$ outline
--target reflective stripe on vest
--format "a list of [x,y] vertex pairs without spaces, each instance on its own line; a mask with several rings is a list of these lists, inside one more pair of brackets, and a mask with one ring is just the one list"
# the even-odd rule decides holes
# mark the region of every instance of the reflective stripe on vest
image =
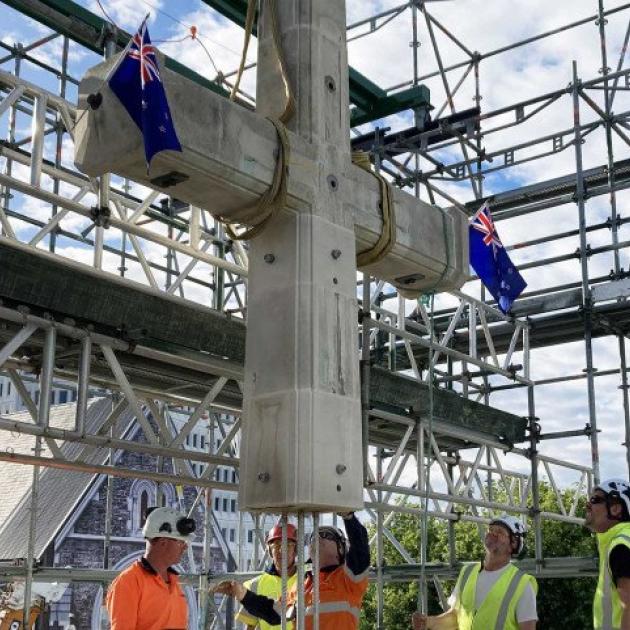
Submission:
[[507,590],[505,593],[497,619],[496,626],[496,630],[502,630],[506,626],[509,606],[521,581],[526,578],[526,574],[519,570],[514,575],[511,580]]
[[630,523],[624,522],[615,526],[603,534],[597,534],[600,558],[599,563],[599,577],[594,602],[593,611],[594,629],[599,630],[619,630],[621,622],[622,608],[617,591],[614,587],[609,564],[609,556],[613,548],[619,545],[624,545],[630,549]]
[[[338,613],[349,613],[355,618],[358,624],[360,616],[360,612],[359,608],[353,607],[346,601],[338,601],[334,602],[320,602],[319,607],[319,614]],[[314,614],[314,607],[309,605],[306,609],[306,615],[309,616]]]
[[[511,564],[505,575],[501,575],[497,581],[490,590],[485,599],[477,609],[475,605],[477,580],[482,566],[477,563],[463,567],[458,584],[458,600],[456,606],[458,610],[458,623],[461,630],[477,630],[479,623],[485,623],[483,630],[509,630],[518,628],[514,613],[517,601],[532,578]],[[492,626],[486,626],[491,621],[487,618],[489,612],[487,607],[490,596],[496,606],[497,613]],[[496,586],[503,582],[503,594],[494,592]],[[476,614],[484,607],[482,615],[487,617],[481,621]],[[466,602],[470,608],[464,606],[464,595],[470,581],[470,588],[466,594]]]

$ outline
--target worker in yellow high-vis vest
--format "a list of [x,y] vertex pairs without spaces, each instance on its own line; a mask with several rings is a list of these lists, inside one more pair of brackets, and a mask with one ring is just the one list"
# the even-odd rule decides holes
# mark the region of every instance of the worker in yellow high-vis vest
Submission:
[[[254,593],[276,600],[281,599],[282,587],[281,569],[282,565],[282,523],[278,522],[268,533],[266,540],[268,552],[272,562],[265,572],[250,581],[245,583],[245,587]],[[289,523],[287,527],[287,592],[291,591],[296,581],[296,566],[297,530],[295,526]],[[258,628],[262,630],[269,630],[273,628],[278,628],[251,614],[242,607],[236,616],[236,620],[244,624],[247,630]],[[287,630],[293,630],[293,623],[287,622]]]
[[599,576],[594,601],[593,611],[594,629],[599,630],[630,630],[630,484],[622,479],[608,479],[595,487],[587,503],[585,525],[596,534],[599,554]]
[[438,616],[427,616],[418,612],[413,615],[412,622],[414,630],[535,630],[538,617],[536,606],[537,583],[533,577],[523,572],[510,562],[511,558],[521,556],[524,550],[525,525],[510,515],[502,515],[491,522],[484,539],[485,556],[483,562],[469,563],[462,568],[454,590],[449,600],[450,610]]

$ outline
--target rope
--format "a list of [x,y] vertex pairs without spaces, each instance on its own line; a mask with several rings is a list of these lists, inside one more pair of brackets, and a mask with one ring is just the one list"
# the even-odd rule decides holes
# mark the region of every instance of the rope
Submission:
[[[430,487],[431,457],[431,441],[434,419],[434,363],[433,359],[434,349],[431,347],[428,354],[428,378],[429,418],[427,430],[427,434],[429,437],[429,450],[424,478],[424,484],[422,502],[423,510],[421,514],[421,565],[420,570],[419,609],[425,614],[428,612],[427,607],[428,603],[426,577],[427,546],[428,536],[428,510]],[[435,293],[432,292],[430,306],[430,338],[433,344],[435,340],[434,331],[434,305]],[[417,439],[421,439],[419,435]]]
[[250,40],[253,28],[256,6],[256,0],[249,0],[247,8],[245,27],[245,34],[242,53],[238,71],[230,95],[230,100],[235,101],[246,62],[247,54]]
[[[291,87],[282,50],[277,20],[276,0],[266,0],[271,22],[272,38],[280,69],[285,91],[285,107],[279,118],[268,118],[275,128],[279,139],[279,151],[271,187],[254,204],[244,207],[231,214],[230,219],[220,218],[225,224],[228,236],[234,240],[250,240],[262,233],[266,226],[286,204],[288,179],[288,167],[290,159],[290,144],[287,130],[285,125],[295,114],[296,104]],[[246,62],[246,58],[255,18],[256,0],[249,0],[247,10],[245,26],[245,36],[239,69],[229,99],[235,101]],[[243,232],[237,234],[234,228],[235,224],[251,226]]]
[[[260,234],[275,215],[286,205],[288,174],[288,168],[290,156],[290,144],[286,128],[279,120],[268,118],[275,128],[278,136],[280,148],[271,185],[255,203],[244,207],[231,214],[229,220],[219,217],[226,225],[226,230],[230,238],[234,240],[248,240],[254,238]],[[235,224],[246,224],[252,226],[241,233],[237,234],[234,229]]]
[[[290,83],[282,48],[279,29],[277,21],[277,11],[276,0],[266,0],[271,21],[272,35],[275,50],[281,72],[281,77],[283,82],[285,94],[285,107],[283,113],[278,117],[281,122],[286,124],[294,115],[296,111],[296,103]],[[256,0],[249,0],[249,4],[253,4]]]
[[[290,82],[282,47],[277,18],[277,9],[276,0],[265,0],[270,20],[273,44],[280,68],[282,82],[284,87],[285,97],[285,103],[283,112],[278,118],[280,122],[286,124],[294,115],[296,111],[296,102]],[[230,100],[235,100],[246,63],[246,58],[249,44],[254,24],[257,0],[249,0],[248,2],[245,25],[245,35],[242,54],[238,72],[230,96]]]
[[357,267],[361,268],[380,261],[392,250],[396,242],[396,225],[392,186],[381,174],[372,171],[368,152],[362,151],[352,151],[352,162],[356,165],[370,173],[378,180],[380,191],[380,206],[382,217],[382,229],[379,237],[373,246],[357,254]]

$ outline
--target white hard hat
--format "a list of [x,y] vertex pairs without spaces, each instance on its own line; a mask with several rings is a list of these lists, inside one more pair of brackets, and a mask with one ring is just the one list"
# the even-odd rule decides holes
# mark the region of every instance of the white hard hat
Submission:
[[594,488],[600,490],[606,495],[619,500],[624,504],[625,504],[628,517],[630,517],[630,484],[625,480],[618,478],[613,478],[603,481]]
[[144,538],[148,539],[159,538],[167,538],[191,542],[194,538],[194,533],[196,526],[195,520],[186,516],[187,515],[167,507],[163,507],[151,509],[147,511],[147,517],[142,531]]
[[524,538],[527,532],[527,528],[525,524],[514,517],[506,514],[504,514],[499,517],[493,518],[490,524],[494,524],[496,523],[501,524],[508,528],[512,535],[516,536],[518,541],[518,547],[512,555],[520,555],[524,548]]

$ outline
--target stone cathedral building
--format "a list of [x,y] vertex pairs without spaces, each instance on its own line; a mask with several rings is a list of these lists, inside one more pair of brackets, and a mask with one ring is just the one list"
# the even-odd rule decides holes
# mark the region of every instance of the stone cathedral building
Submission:
[[[122,570],[138,558],[145,548],[141,532],[144,510],[158,501],[158,488],[156,482],[141,479],[113,478],[113,496],[110,541],[106,559],[105,540],[105,522],[108,479],[105,475],[81,473],[53,468],[42,468],[40,476],[37,528],[35,534],[35,557],[40,565],[86,569],[103,569],[107,561],[111,569]],[[32,480],[32,468],[19,464],[0,463],[0,559],[6,564],[16,563],[27,556]],[[51,605],[38,623],[38,627],[66,628],[71,620],[78,630],[99,629],[107,623],[102,617],[103,585],[96,582],[72,582],[59,601]],[[177,488],[171,484],[161,484],[163,504],[187,511],[194,502],[197,490],[191,487]],[[156,471],[156,457],[144,454],[118,451],[114,455],[114,465],[141,470]],[[200,532],[192,546],[192,556],[184,559],[181,571],[195,571],[201,567],[203,540],[203,509],[201,500],[194,514]],[[91,398],[86,423],[87,432],[100,426],[111,410],[112,404],[109,398]],[[12,434],[2,431],[0,435],[0,449],[31,454],[35,438],[21,434]],[[51,407],[50,426],[71,430],[74,426],[75,403]],[[86,451],[83,445],[66,442],[60,445],[64,455],[73,458],[83,453],[87,462],[106,463],[107,453]],[[123,435],[130,439],[140,439],[138,425],[130,415],[123,414],[119,421]],[[211,548],[211,569],[216,572],[225,570],[224,550],[214,542]],[[197,627],[198,613],[194,588],[186,587],[192,629]],[[28,413],[24,412],[3,416],[22,421],[29,421]],[[163,471],[171,472],[168,460]]]

